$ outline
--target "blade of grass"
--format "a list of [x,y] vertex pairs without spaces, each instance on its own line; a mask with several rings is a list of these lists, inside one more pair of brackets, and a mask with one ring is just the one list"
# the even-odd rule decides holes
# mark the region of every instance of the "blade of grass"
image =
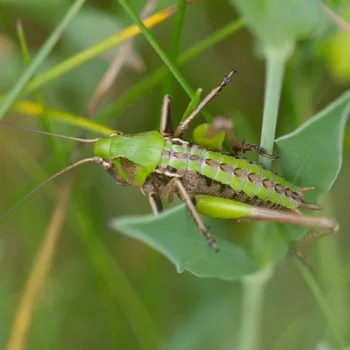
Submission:
[[0,23],[2,23],[3,27],[3,31],[6,36],[11,37],[13,33],[13,29],[12,20],[10,19],[9,12],[7,8],[6,4],[4,4],[2,0],[0,0]]
[[13,88],[10,91],[2,103],[0,107],[0,121],[13,104],[17,98],[22,92],[38,68],[45,59],[49,54],[61,36],[63,31],[78,12],[83,5],[86,0],[76,0],[70,7],[64,17],[56,28],[52,33],[38,52],[38,53],[32,62],[22,75],[17,81]]
[[321,3],[321,6],[323,10],[330,19],[340,28],[350,33],[350,23],[346,22],[344,19],[339,16],[328,7],[325,4]]
[[68,204],[70,185],[67,183],[65,187],[60,192],[60,196],[56,207],[52,216],[43,242],[37,254],[34,262],[27,282],[22,295],[8,342],[6,346],[6,350],[19,350],[24,349],[27,335],[35,305],[45,281],[51,266],[60,231],[65,217]]
[[[111,104],[107,109],[97,114],[96,120],[102,122],[106,122],[118,115],[150,89],[162,82],[167,73],[166,67],[162,67],[143,79],[132,88],[121,95],[114,104]],[[238,20],[230,23],[196,44],[191,48],[187,50],[179,56],[178,64],[182,65],[203,52],[205,50],[236,32],[244,26],[243,19]]]
[[[159,45],[131,5],[129,1],[125,0],[119,0],[119,2],[125,10],[139,27],[145,37],[150,44],[174,76],[184,90],[191,99],[194,95],[194,91],[174,63],[168,56],[165,52]],[[201,112],[207,121],[210,122],[213,120],[212,115],[206,110],[208,109],[203,109]]]
[[[21,49],[24,60],[28,67],[31,63],[32,59],[29,51],[25,35],[23,25],[21,20],[18,20],[16,25],[18,38],[19,38],[20,44]],[[36,91],[35,95],[38,105],[40,105],[42,110],[41,117],[43,129],[45,131],[53,133],[53,129],[47,117],[46,116],[44,98],[40,91]],[[60,149],[60,143],[58,138],[48,138],[49,142],[51,146],[51,151],[61,154]],[[61,164],[63,160],[63,158],[61,155]],[[36,76],[33,74],[33,78]]]
[[323,294],[319,285],[315,277],[311,272],[300,259],[295,257],[294,260],[296,264],[298,269],[312,294],[321,312],[327,323],[327,325],[332,334],[335,343],[339,348],[343,348],[347,345],[345,341],[340,333],[335,320],[332,312],[327,302],[326,298]]
[[[264,108],[264,113],[262,129],[261,143],[262,147],[266,148],[268,153],[272,151],[278,115],[278,111],[281,92],[284,74],[284,69],[293,49],[293,43],[286,42],[279,47],[265,47],[265,52],[267,72]],[[344,347],[345,343],[336,326],[333,315],[321,290],[315,278],[303,262],[296,258],[294,260],[315,300],[322,313],[324,318],[336,344],[340,347]],[[289,245],[288,234],[281,224],[279,225],[284,234],[281,233],[282,237],[286,240],[286,244]],[[265,166],[270,167],[270,162],[262,161]]]
[[[169,58],[174,62],[176,62],[178,57],[181,36],[182,32],[185,13],[186,7],[186,0],[178,0],[178,10],[175,16],[174,25],[171,40],[171,44]],[[168,94],[173,96],[173,76],[168,73],[164,82],[163,95]]]
[[[137,25],[130,25],[129,27],[97,44],[92,46],[65,60],[59,64],[45,72],[39,75],[29,84],[25,90],[25,92],[31,92],[33,91],[73,69],[80,66],[91,59],[114,47],[130,38],[135,36],[141,32]],[[162,22],[176,12],[176,6],[171,6],[149,17],[145,21],[145,25],[148,27],[152,27]]]
[[[123,44],[118,52],[113,59],[108,69],[104,75],[100,82],[96,88],[87,109],[89,115],[91,116],[95,111],[102,100],[109,90],[119,74],[124,64],[129,61],[132,57],[137,58],[136,53],[134,49],[134,41],[132,37]],[[153,11],[156,4],[156,0],[148,0],[141,12],[141,17],[144,18],[150,15]],[[142,67],[142,72],[146,67]],[[142,62],[143,66],[145,64]],[[136,70],[136,67],[133,68]]]
[[141,299],[133,288],[116,260],[110,253],[100,240],[95,233],[99,230],[93,230],[94,222],[90,220],[91,216],[87,213],[82,199],[75,199],[77,208],[76,215],[80,228],[78,231],[82,242],[85,246],[92,265],[96,273],[98,273],[98,277],[102,278],[110,296],[115,299],[128,322],[136,338],[139,348],[144,350],[160,348],[160,337],[157,329],[149,313],[143,304]]
[[[88,131],[92,131],[104,135],[110,135],[114,130],[110,128],[105,126],[89,120],[82,116],[75,115],[67,112],[54,109],[50,108],[46,108],[47,117],[51,119],[65,124],[72,125],[76,126]],[[38,104],[28,101],[22,101],[15,103],[12,109],[17,112],[24,113],[36,117],[40,117],[42,112],[42,106]]]
[[[100,122],[106,122],[117,115],[148,90],[161,82],[165,76],[167,72],[166,68],[164,67],[159,69],[141,81],[119,98],[116,103],[103,112],[99,113],[96,119]],[[225,26],[201,41],[180,55],[179,62],[181,65],[187,62],[215,44],[223,40],[245,26],[244,21],[240,19]],[[75,126],[104,135],[110,135],[114,130],[95,122],[90,121],[84,117],[46,107],[46,112],[49,118],[66,124]],[[22,113],[28,114],[36,117],[40,117],[43,107],[30,101],[19,101],[12,106],[12,110]]]

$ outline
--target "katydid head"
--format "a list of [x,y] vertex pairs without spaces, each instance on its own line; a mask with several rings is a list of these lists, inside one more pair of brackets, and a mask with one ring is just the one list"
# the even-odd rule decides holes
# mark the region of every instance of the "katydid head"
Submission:
[[103,158],[103,159],[112,161],[114,165],[122,175],[124,180],[130,184],[130,180],[120,160],[122,159],[135,166],[132,171],[133,178],[132,183],[136,186],[142,186],[147,177],[158,165],[161,159],[165,141],[163,136],[158,131],[152,131],[144,133],[132,135],[113,134],[109,137],[98,140],[95,144],[94,149],[94,154]]
[[106,159],[114,159],[122,157],[125,158],[138,165],[146,167],[154,167],[159,163],[164,145],[164,138],[158,131],[152,131],[134,135],[114,134],[106,138],[99,139],[94,146],[94,154]]
[[123,135],[122,133],[116,132],[105,138],[85,139],[56,134],[24,127],[8,122],[0,121],[1,124],[25,130],[76,141],[83,143],[94,143],[94,157],[80,160],[74,163],[50,177],[30,192],[0,217],[0,221],[8,215],[22,203],[26,199],[35,192],[49,182],[60,175],[84,163],[93,162],[102,165],[105,170],[112,175],[118,184],[123,185],[127,185],[142,186],[146,180],[147,176],[152,173],[160,162],[165,141],[163,136],[158,131],[153,131],[141,134],[131,135]]

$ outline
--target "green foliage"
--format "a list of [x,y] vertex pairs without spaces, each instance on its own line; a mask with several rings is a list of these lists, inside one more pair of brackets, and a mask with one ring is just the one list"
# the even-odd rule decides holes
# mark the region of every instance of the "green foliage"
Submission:
[[[148,244],[159,251],[177,266],[177,270],[181,272],[185,269],[200,277],[214,277],[228,279],[233,279],[241,277],[254,271],[251,259],[238,246],[226,241],[219,241],[221,251],[214,257],[204,238],[200,236],[198,228],[184,216],[184,206],[177,209],[171,209],[158,217],[130,217],[115,221],[113,227]],[[350,111],[350,93],[347,92],[295,131],[276,140],[281,154],[281,173],[290,181],[300,186],[317,186],[310,200],[318,202],[320,194],[329,191],[337,176],[341,167],[343,138],[347,119]],[[270,259],[277,259],[287,252],[288,245],[272,244],[270,234],[266,239],[266,246],[270,245],[269,250]],[[292,229],[294,239],[307,230],[302,227]],[[221,230],[227,230],[227,224],[223,222],[221,227],[217,227],[212,231],[216,237]],[[266,228],[256,230],[256,235],[264,235]],[[263,246],[258,254],[265,255]],[[274,235],[278,235],[278,227],[274,231]],[[214,209],[208,209],[209,212]]]
[[0,120],[2,118],[25,88],[28,83],[38,68],[46,58],[49,54],[59,39],[62,32],[78,12],[82,6],[85,0],[76,0],[71,6],[69,10],[63,19],[60,24],[52,33],[40,50],[35,58],[29,66],[25,71],[2,103],[0,107]]
[[[329,105],[344,89],[339,82],[348,82],[347,34],[328,20],[326,30],[317,30],[317,41],[313,37],[314,29],[324,23],[321,4],[317,1],[232,0],[242,18],[238,18],[229,2],[205,0],[192,2],[160,0],[154,13],[177,2],[180,6],[178,13],[157,26],[143,30],[133,42],[133,55],[143,60],[145,71],[136,73],[128,66],[123,67],[96,117],[103,125],[85,119],[87,104],[121,44],[128,38],[129,24],[141,24],[137,10],[146,4],[140,0],[115,2],[86,1],[83,8],[64,31],[60,30],[46,41],[73,2],[65,0],[38,1],[6,0],[0,3],[0,89],[2,109],[7,121],[25,114],[25,119],[13,120],[17,124],[41,129],[33,117],[43,117],[43,107],[20,99],[35,100],[31,94],[40,92],[45,102],[45,115],[52,121],[53,132],[78,136],[82,128],[90,133],[107,135],[118,127],[128,134],[158,129],[160,102],[165,92],[172,94],[174,120],[178,121],[198,85],[206,92],[213,88],[232,67],[240,71],[233,81],[207,109],[203,115],[244,116],[245,127],[238,136],[258,144],[263,113],[264,135],[272,147],[275,132],[289,135],[279,139],[281,172],[291,181],[299,170],[297,184],[320,185],[319,189],[306,194],[310,202],[331,187],[340,168],[343,136],[349,93]],[[350,241],[346,229],[349,225],[349,147],[346,143],[342,169],[331,193],[323,197],[325,210],[319,214],[336,218],[342,228],[338,235],[321,241],[322,254],[318,244],[311,244],[305,254],[316,270],[317,280],[296,259],[296,265],[284,256],[290,240],[301,234],[300,228],[267,223],[251,224],[204,218],[222,249],[217,255],[209,248],[183,205],[170,209],[157,218],[138,215],[151,212],[146,199],[135,189],[119,187],[95,165],[87,165],[75,171],[70,202],[47,279],[42,282],[41,294],[33,308],[25,348],[30,349],[154,349],[235,349],[260,347],[264,349],[312,349],[328,343],[330,348],[345,348],[350,340],[348,333],[349,258],[346,249]],[[1,223],[1,259],[0,314],[1,318],[0,347],[5,348],[32,264],[37,258],[63,182],[64,178],[38,191]],[[77,152],[74,143],[59,139],[59,154],[49,149],[46,137],[0,127],[3,166],[0,173],[0,214],[49,176],[62,169],[61,157],[68,163]],[[17,19],[21,19],[33,65],[26,69],[15,29]],[[254,55],[245,25],[249,27],[254,39],[261,45],[268,65],[265,73]],[[322,2],[344,19],[347,0]],[[268,263],[273,281],[267,289],[267,279],[260,279]],[[122,236],[107,227],[112,217],[114,227],[131,237]],[[92,148],[85,144],[81,156],[91,156]],[[263,81],[266,76],[274,77],[263,92]],[[324,60],[337,79],[333,81],[326,71]],[[262,95],[271,90],[265,100],[262,114]],[[322,112],[311,118],[314,112],[328,105]],[[306,161],[306,149],[313,149]],[[300,269],[303,280],[295,270],[295,266]],[[330,52],[316,51],[327,47]]]
[[202,90],[200,88],[196,90],[196,91],[185,111],[181,119],[181,121],[184,121],[195,109],[199,103],[200,101]]
[[307,37],[316,29],[323,17],[319,0],[261,0],[257,1],[253,0],[230,0],[236,7],[259,39],[266,44],[277,46],[286,42]]
[[[112,227],[127,235],[141,240],[160,252],[170,260],[175,265],[178,272],[188,271],[199,277],[213,277],[228,280],[234,280],[251,273],[256,270],[256,266],[253,261],[243,249],[225,240],[221,239],[215,235],[215,237],[220,248],[220,252],[216,253],[209,247],[206,240],[195,225],[186,207],[182,205],[168,210],[157,217],[149,215],[145,216],[127,217],[116,219],[112,222]],[[222,222],[207,218],[206,223],[213,228],[212,231],[217,233],[228,230],[228,223],[223,221]]]
[[340,170],[342,162],[344,138],[345,130],[350,111],[350,91],[347,91],[341,96],[293,132],[276,140],[281,157],[281,174],[290,181],[301,187],[316,186],[315,190],[310,193],[310,200],[318,201],[320,195],[328,192],[331,188]]

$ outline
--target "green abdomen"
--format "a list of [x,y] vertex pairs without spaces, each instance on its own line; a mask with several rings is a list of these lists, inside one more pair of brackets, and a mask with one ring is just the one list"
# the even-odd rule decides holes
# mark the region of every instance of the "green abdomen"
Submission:
[[200,192],[210,193],[210,188],[214,184],[220,184],[229,187],[229,190],[223,190],[227,195],[224,197],[231,197],[237,200],[244,198],[246,202],[262,206],[266,206],[269,203],[286,208],[297,208],[303,200],[303,194],[298,187],[292,184],[273,172],[249,161],[244,159],[214,151],[210,151],[197,145],[192,145],[186,141],[178,139],[166,139],[162,155],[161,162],[155,171],[170,177],[180,177],[188,181],[195,179],[198,183],[198,177],[213,180],[206,182],[208,186],[200,186]]

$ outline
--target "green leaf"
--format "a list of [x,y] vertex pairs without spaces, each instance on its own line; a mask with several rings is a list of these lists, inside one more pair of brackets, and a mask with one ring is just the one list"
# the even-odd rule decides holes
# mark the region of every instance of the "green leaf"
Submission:
[[258,0],[231,0],[253,31],[258,38],[265,43],[278,45],[284,42],[291,41],[308,36],[317,26],[320,22],[323,16],[319,0]]
[[112,223],[113,228],[120,231],[126,235],[136,238],[146,243],[160,252],[173,263],[174,263],[178,272],[188,271],[199,277],[213,277],[228,280],[235,280],[245,275],[255,272],[257,268],[254,262],[242,248],[217,236],[216,233],[227,230],[229,224],[231,232],[233,224],[228,221],[205,218],[205,222],[209,226],[215,237],[220,248],[220,252],[216,253],[208,246],[207,242],[195,225],[185,205],[181,205],[166,211],[157,217],[151,215],[132,217],[126,217],[115,219]]
[[[315,203],[319,203],[320,196],[330,190],[341,168],[343,143],[346,122],[350,112],[350,91],[348,91],[290,134],[281,137],[275,141],[279,148],[281,167],[279,173],[289,181],[299,186],[316,186],[314,190],[305,193],[306,200]],[[309,230],[304,227],[295,225],[279,224],[263,222],[255,225],[253,247],[252,251],[256,261],[261,265],[278,260],[285,255],[288,249],[288,242],[297,239]],[[316,212],[307,211],[307,215],[314,215]]]
[[200,101],[202,90],[200,87],[199,89],[197,89],[188,106],[181,119],[181,122],[185,120],[195,109],[199,103]]
[[[127,235],[141,240],[159,251],[175,264],[178,272],[189,271],[199,277],[214,277],[229,280],[234,280],[257,270],[257,264],[263,265],[285,254],[288,245],[282,244],[281,237],[278,233],[286,229],[290,237],[296,238],[306,231],[305,228],[289,225],[269,225],[262,231],[256,226],[255,234],[259,236],[260,245],[253,250],[256,262],[240,247],[215,235],[228,230],[231,236],[233,231],[230,221],[220,220],[204,217],[206,223],[217,240],[221,250],[216,254],[211,250],[193,222],[186,208],[182,205],[164,212],[158,217],[149,216],[129,217],[114,220],[112,226]],[[350,91],[348,91],[318,114],[312,118],[295,131],[276,140],[279,147],[282,162],[281,167],[281,174],[288,180],[300,186],[317,186],[316,190],[310,192],[307,199],[316,202],[321,194],[327,192],[335,181],[341,167],[343,138],[347,119],[350,112]]]
[[315,186],[316,189],[309,193],[314,195],[313,200],[317,199],[319,195],[328,192],[333,184],[341,168],[344,136],[347,121],[350,111],[350,89],[328,106],[293,132],[276,140],[279,150],[281,161],[281,174],[288,180],[300,186]]
[[[347,91],[336,100],[293,132],[276,140],[278,146],[281,159],[281,169],[280,173],[288,180],[299,186],[316,186],[314,190],[305,193],[306,200],[314,203],[318,203],[320,196],[330,190],[340,170],[342,162],[342,155],[344,136],[347,120],[350,113],[350,91]],[[305,233],[307,229],[299,226],[285,225],[278,225],[281,231],[288,232],[288,236],[296,239]],[[306,214],[311,215],[316,213],[310,211]]]

